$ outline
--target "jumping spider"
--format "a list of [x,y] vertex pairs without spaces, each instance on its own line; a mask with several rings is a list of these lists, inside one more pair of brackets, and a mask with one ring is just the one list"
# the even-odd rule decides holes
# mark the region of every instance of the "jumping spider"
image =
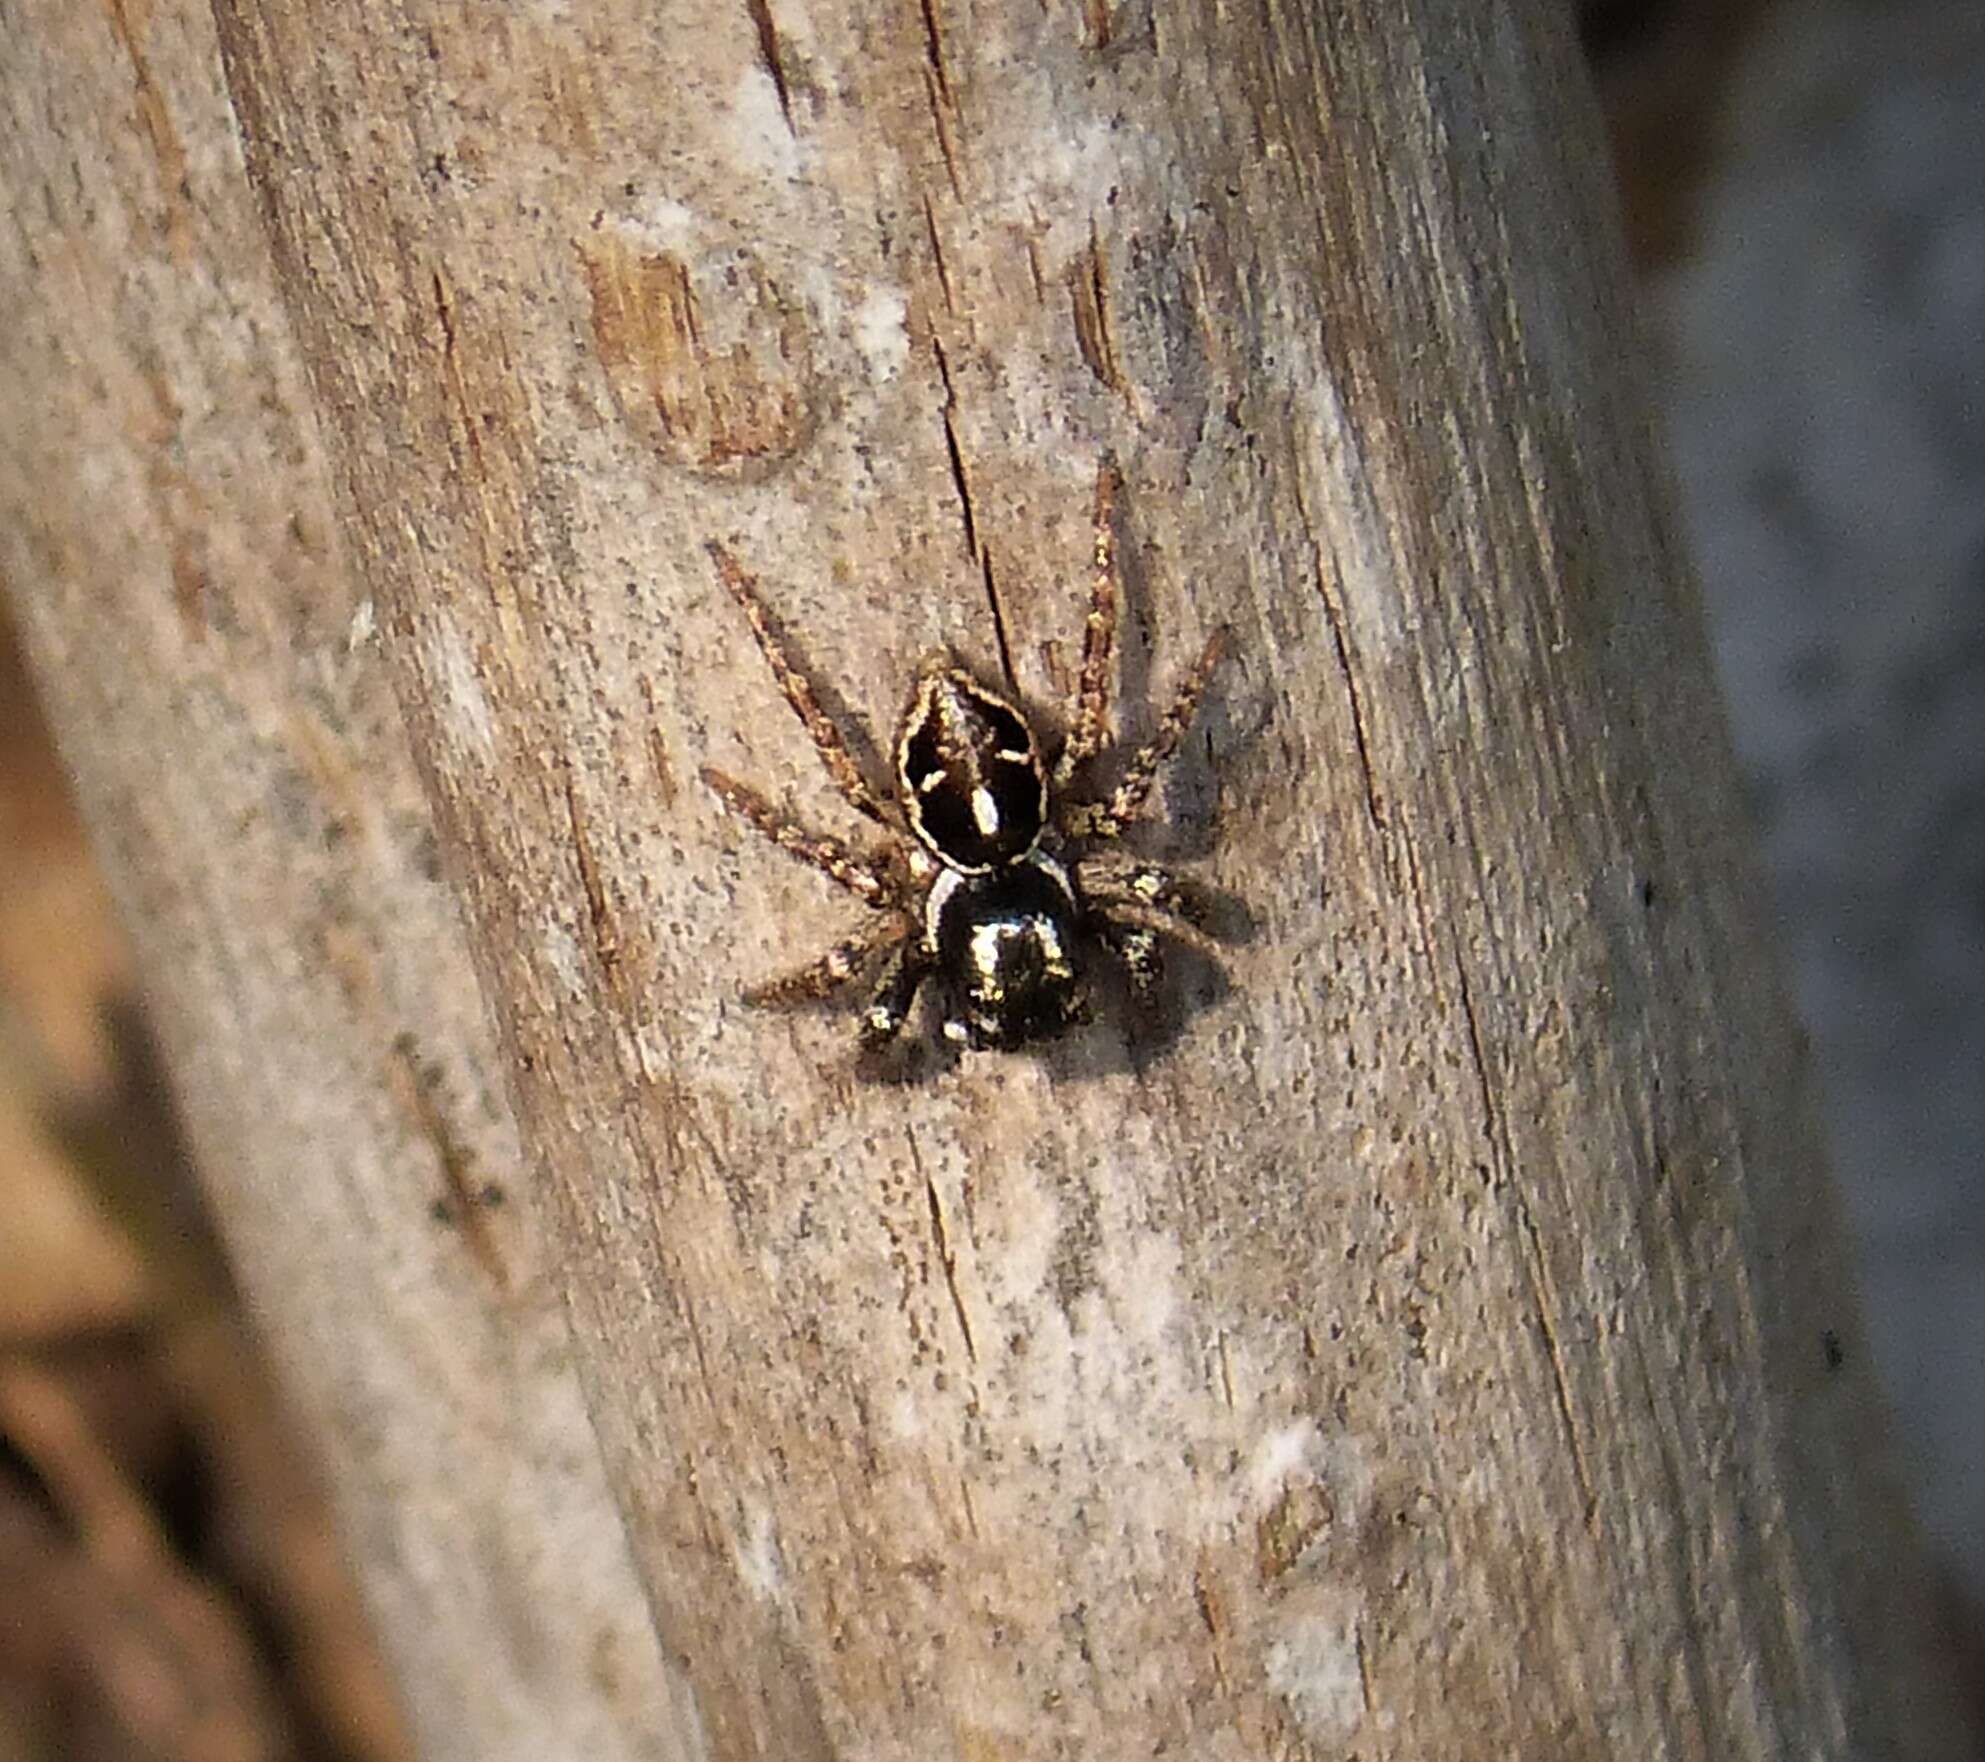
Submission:
[[1092,942],[1116,955],[1137,995],[1148,994],[1159,978],[1161,943],[1166,937],[1218,959],[1192,895],[1167,870],[1124,852],[1114,841],[1144,812],[1160,769],[1179,749],[1223,647],[1224,630],[1211,637],[1150,741],[1133,756],[1113,791],[1086,799],[1070,791],[1078,771],[1110,746],[1110,670],[1120,603],[1114,552],[1115,471],[1105,465],[1096,487],[1093,579],[1071,725],[1051,768],[1026,714],[940,652],[925,661],[897,731],[894,799],[877,793],[771,625],[755,582],[718,542],[708,547],[720,575],[740,605],[773,672],[844,799],[890,834],[883,848],[868,855],[799,826],[752,788],[712,769],[701,774],[725,808],[780,848],[817,868],[875,910],[869,924],[814,962],[744,991],[747,1003],[772,1006],[825,999],[866,978],[871,987],[859,1030],[865,1048],[875,1052],[898,1035],[925,980],[943,985],[945,1038],[974,1047],[1011,1048],[1052,1037],[1086,1014],[1085,953]]

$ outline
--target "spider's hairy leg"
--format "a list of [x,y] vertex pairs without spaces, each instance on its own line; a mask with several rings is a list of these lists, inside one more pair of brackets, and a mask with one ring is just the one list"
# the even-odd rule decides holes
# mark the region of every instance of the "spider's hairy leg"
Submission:
[[1217,962],[1222,955],[1218,942],[1204,929],[1205,911],[1189,887],[1161,865],[1100,852],[1080,860],[1074,867],[1074,881],[1087,909],[1099,922],[1104,939],[1126,962],[1141,985],[1149,980],[1136,971],[1138,961],[1149,961],[1155,973],[1155,950],[1149,938],[1170,938]]
[[1071,803],[1064,814],[1066,828],[1073,836],[1112,839],[1142,815],[1157,775],[1183,743],[1211,677],[1223,654],[1228,634],[1224,626],[1214,630],[1200,656],[1187,673],[1152,739],[1133,756],[1114,792],[1103,802]]
[[723,773],[706,767],[700,775],[725,809],[782,850],[817,869],[873,907],[883,909],[902,905],[897,883],[885,868],[856,854],[851,848],[831,836],[813,833],[793,821],[757,791]]
[[707,548],[719,574],[745,614],[756,639],[782,691],[802,723],[832,781],[853,808],[884,825],[897,828],[901,822],[892,805],[876,794],[861,770],[838,724],[820,706],[811,685],[773,628],[755,579],[745,571],[719,541],[708,540]]
[[755,1007],[784,1007],[825,1000],[872,971],[877,955],[900,944],[914,933],[913,921],[899,913],[876,916],[860,930],[808,964],[746,988],[742,994],[744,1002]]
[[899,1035],[922,984],[930,972],[930,957],[921,937],[904,934],[877,981],[861,1018],[860,1039],[864,1050],[878,1052]]
[[1119,924],[1099,912],[1095,920],[1097,937],[1118,959],[1126,970],[1133,995],[1142,998],[1155,989],[1163,973],[1161,938],[1158,932],[1148,927]]
[[1115,508],[1121,481],[1114,462],[1106,458],[1099,466],[1095,494],[1093,573],[1089,606],[1084,625],[1081,668],[1068,737],[1056,762],[1053,780],[1057,788],[1065,784],[1079,766],[1108,744],[1111,688],[1110,668],[1120,607],[1120,590],[1115,557]]

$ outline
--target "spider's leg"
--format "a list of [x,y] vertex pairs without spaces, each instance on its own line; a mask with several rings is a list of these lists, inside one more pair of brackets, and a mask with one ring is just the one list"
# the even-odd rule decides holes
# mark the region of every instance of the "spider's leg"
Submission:
[[863,1047],[870,1052],[879,1051],[897,1036],[905,1023],[921,985],[930,972],[931,960],[921,937],[905,933],[876,984],[862,1016],[860,1036]]
[[1192,722],[1210,678],[1221,657],[1227,634],[1224,627],[1215,630],[1197,661],[1188,672],[1152,739],[1134,755],[1115,790],[1105,801],[1070,804],[1064,815],[1066,829],[1076,837],[1113,839],[1141,815],[1159,771],[1177,752]]
[[1156,970],[1152,938],[1170,938],[1217,962],[1222,957],[1218,942],[1203,928],[1205,912],[1186,885],[1160,865],[1100,852],[1081,859],[1074,867],[1075,884],[1087,910],[1098,920],[1099,933],[1132,967],[1135,980],[1137,959],[1150,960],[1153,975]]
[[709,541],[707,548],[720,575],[741,607],[785,697],[801,721],[831,779],[847,801],[860,812],[886,826],[899,827],[900,819],[890,804],[876,794],[857,763],[838,724],[820,707],[811,685],[772,626],[756,582],[717,540]]
[[817,869],[873,907],[884,908],[900,905],[899,888],[883,867],[860,856],[842,842],[830,836],[812,833],[792,820],[753,789],[720,772],[705,767],[701,777],[726,809],[787,853]]
[[825,1000],[871,971],[877,954],[900,943],[913,932],[910,920],[897,914],[879,916],[811,963],[744,989],[743,1001],[757,1007],[783,1007]]
[[1095,495],[1093,571],[1089,606],[1084,626],[1081,668],[1068,737],[1056,761],[1053,780],[1057,790],[1065,784],[1079,766],[1108,744],[1111,685],[1110,667],[1120,606],[1120,590],[1116,567],[1114,519],[1120,480],[1114,463],[1106,459],[1099,467]]
[[1119,923],[1100,910],[1095,919],[1095,935],[1121,962],[1128,975],[1133,996],[1145,998],[1156,987],[1163,974],[1161,936],[1152,928]]
[[[1185,919],[1133,899],[1113,899],[1105,896],[1092,907],[1100,926],[1120,940],[1132,932],[1147,933],[1151,937],[1171,940],[1190,948],[1208,960],[1217,963],[1221,960],[1223,951],[1215,939]],[[1124,951],[1110,935],[1105,936],[1112,946]]]

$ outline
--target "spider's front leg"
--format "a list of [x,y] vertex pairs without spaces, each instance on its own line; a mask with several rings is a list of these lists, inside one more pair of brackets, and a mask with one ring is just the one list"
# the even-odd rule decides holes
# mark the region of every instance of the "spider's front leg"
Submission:
[[839,839],[813,832],[800,825],[753,788],[713,768],[705,767],[700,775],[725,810],[791,856],[815,868],[871,906],[882,910],[902,905],[900,884],[885,865],[864,858]]
[[880,824],[901,831],[902,821],[894,803],[880,796],[863,773],[840,726],[822,709],[810,680],[794,660],[773,624],[753,576],[743,569],[720,542],[711,539],[706,547],[720,576],[745,615],[756,640],[782,692],[802,724],[832,782],[853,808]]
[[1183,681],[1151,740],[1134,755],[1115,790],[1103,801],[1065,803],[1062,822],[1069,835],[1078,838],[1114,839],[1143,814],[1158,774],[1180,749],[1227,642],[1227,630],[1217,627]]
[[1120,606],[1120,594],[1115,555],[1115,510],[1120,481],[1115,465],[1106,459],[1099,467],[1095,495],[1093,569],[1090,600],[1084,626],[1081,667],[1066,741],[1056,761],[1052,782],[1059,792],[1081,765],[1108,745],[1110,737],[1111,664]]

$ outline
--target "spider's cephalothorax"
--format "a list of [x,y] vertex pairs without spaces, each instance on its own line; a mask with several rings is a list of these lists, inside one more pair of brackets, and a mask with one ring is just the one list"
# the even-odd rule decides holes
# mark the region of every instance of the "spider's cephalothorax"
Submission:
[[1024,858],[1036,845],[1047,819],[1050,787],[1033,732],[1021,712],[955,667],[940,662],[927,666],[903,722],[897,744],[897,773],[911,828],[934,856],[947,867],[970,873],[983,873]]
[[896,799],[877,793],[771,625],[754,583],[719,544],[709,547],[720,573],[741,606],[779,682],[845,799],[890,834],[883,848],[864,856],[839,840],[806,832],[749,787],[713,770],[703,774],[725,807],[784,849],[820,869],[876,909],[869,925],[807,966],[746,991],[748,1001],[773,1005],[824,998],[864,980],[872,992],[861,1023],[864,1043],[878,1047],[898,1034],[923,983],[932,979],[943,993],[945,1036],[972,1046],[1010,1048],[1052,1037],[1086,1012],[1085,965],[1099,946],[1118,958],[1139,993],[1155,984],[1164,937],[1215,954],[1189,895],[1165,870],[1125,854],[1115,841],[1142,814],[1159,771],[1184,738],[1221,648],[1219,631],[1206,645],[1152,739],[1131,758],[1113,792],[1080,798],[1068,788],[1078,769],[1109,746],[1110,662],[1119,607],[1112,540],[1116,477],[1106,466],[1097,486],[1095,570],[1071,726],[1050,770],[1027,715],[942,655],[924,665],[894,747]]

